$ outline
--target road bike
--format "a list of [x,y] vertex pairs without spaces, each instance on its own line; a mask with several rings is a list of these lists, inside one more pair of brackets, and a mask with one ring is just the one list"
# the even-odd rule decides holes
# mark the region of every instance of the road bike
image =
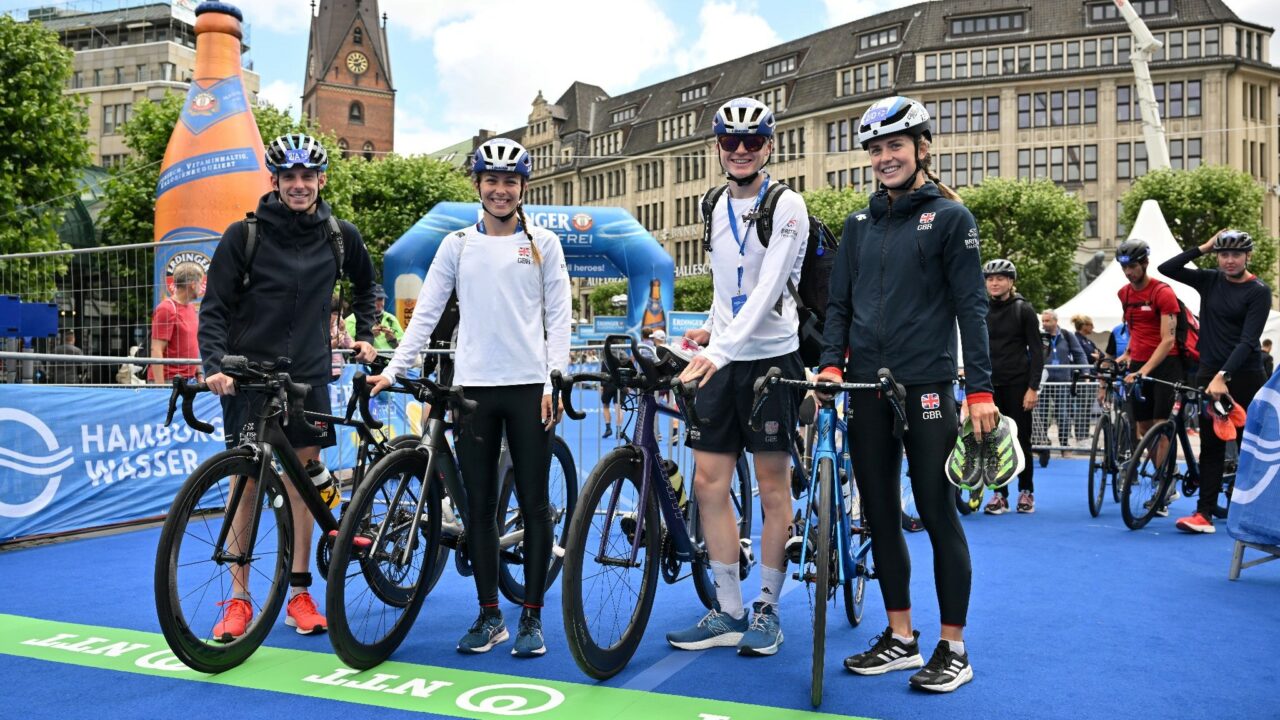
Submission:
[[1104,390],[1103,412],[1093,432],[1088,473],[1088,507],[1091,517],[1099,517],[1106,494],[1106,488],[1110,485],[1113,502],[1120,503],[1120,479],[1136,445],[1135,426],[1127,400],[1128,390],[1124,382],[1125,371],[1113,363],[1107,363],[1094,374],[1085,374],[1078,370],[1073,371],[1071,393],[1074,398],[1077,392],[1077,383],[1081,378],[1099,382]]

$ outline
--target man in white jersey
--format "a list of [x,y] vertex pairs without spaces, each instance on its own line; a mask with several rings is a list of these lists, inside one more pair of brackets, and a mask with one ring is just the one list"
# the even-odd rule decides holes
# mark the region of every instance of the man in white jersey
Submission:
[[[742,655],[773,655],[783,641],[777,606],[786,572],[784,548],[792,513],[789,486],[790,444],[801,398],[794,392],[773,392],[762,414],[762,430],[751,430],[752,384],[771,367],[779,367],[787,378],[804,379],[804,369],[799,354],[796,305],[786,285],[789,278],[798,284],[809,231],[808,213],[800,194],[784,189],[773,212],[772,233],[761,241],[756,220],[772,179],[763,171],[773,149],[774,115],[766,105],[745,97],[723,104],[713,121],[719,159],[729,184],[713,207],[708,252],[715,289],[711,316],[706,327],[685,334],[705,347],[682,374],[681,380],[702,379],[695,406],[705,423],[688,438],[698,467],[694,483],[719,604],[692,628],[667,634],[670,645],[691,650],[734,645]],[[738,455],[745,449],[753,454],[765,519],[761,545],[761,595],[752,603],[753,618],[745,612],[738,573],[739,541],[729,489]]]

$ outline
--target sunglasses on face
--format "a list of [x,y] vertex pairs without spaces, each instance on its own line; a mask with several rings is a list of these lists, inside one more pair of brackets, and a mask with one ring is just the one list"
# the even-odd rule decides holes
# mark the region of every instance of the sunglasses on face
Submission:
[[721,135],[716,139],[721,150],[731,153],[737,150],[740,144],[744,148],[749,152],[756,152],[762,149],[766,142],[766,137],[759,135],[745,135],[741,136],[731,135]]

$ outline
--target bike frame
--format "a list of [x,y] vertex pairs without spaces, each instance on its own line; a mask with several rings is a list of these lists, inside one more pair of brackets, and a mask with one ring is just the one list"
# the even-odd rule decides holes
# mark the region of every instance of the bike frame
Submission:
[[[834,400],[820,401],[817,420],[809,486],[806,491],[806,528],[812,524],[812,513],[818,502],[828,502],[836,521],[833,527],[836,535],[834,544],[839,558],[838,575],[833,587],[841,585],[856,576],[858,562],[866,557],[871,547],[870,539],[860,542],[855,549],[849,541],[853,534],[850,508],[846,507],[837,468],[843,467],[849,482],[855,482],[852,471],[846,430],[841,451],[837,451],[834,434],[844,424],[837,416]],[[833,486],[830,498],[821,498],[818,480],[819,465],[823,459],[831,460],[833,472]],[[803,532],[801,546],[801,558],[808,558],[808,532]],[[803,562],[792,578],[803,581]]]

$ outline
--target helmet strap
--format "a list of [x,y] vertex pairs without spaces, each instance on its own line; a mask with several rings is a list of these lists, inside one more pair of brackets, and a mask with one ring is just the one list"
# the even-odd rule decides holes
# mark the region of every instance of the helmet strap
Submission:
[[771,153],[758,170],[743,178],[734,177],[727,169],[722,168],[726,180],[734,183],[740,187],[744,187],[754,183],[771,159]]

